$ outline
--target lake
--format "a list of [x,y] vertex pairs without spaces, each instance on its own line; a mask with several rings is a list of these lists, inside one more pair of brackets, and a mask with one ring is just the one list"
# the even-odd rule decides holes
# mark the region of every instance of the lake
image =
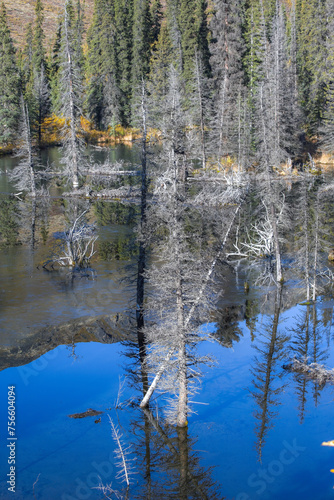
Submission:
[[[304,290],[292,260],[293,234],[286,230],[284,265],[288,277],[280,295],[273,284],[261,282],[261,267],[249,269],[242,259],[237,267],[223,266],[217,278],[223,291],[208,323],[201,325],[201,331],[210,333],[212,340],[200,343],[199,354],[215,356],[213,367],[204,367],[200,389],[193,399],[193,409],[187,429],[178,429],[166,422],[163,411],[168,395],[155,394],[148,411],[138,409],[144,388],[140,370],[134,351],[136,338],[133,329],[136,266],[138,250],[134,237],[134,227],[138,212],[136,204],[102,200],[78,200],[79,209],[89,209],[89,221],[97,220],[97,251],[89,268],[79,272],[42,266],[54,251],[53,234],[64,230],[74,208],[71,201],[61,197],[63,186],[52,186],[52,199],[37,206],[36,224],[32,224],[31,201],[8,196],[15,191],[7,176],[17,160],[4,156],[0,161],[0,184],[2,215],[0,231],[8,240],[0,249],[0,461],[1,465],[0,498],[80,500],[110,498],[148,499],[158,496],[162,499],[291,500],[326,500],[334,497],[334,449],[321,443],[334,440],[333,417],[334,393],[332,383],[320,383],[283,367],[297,355],[333,368],[333,299],[331,286],[325,287],[314,302],[305,300]],[[133,166],[139,162],[139,151],[123,146],[90,152],[95,161],[124,161]],[[117,445],[112,435],[111,422],[118,428],[131,472],[129,490],[122,481]],[[42,164],[59,162],[60,150],[53,148],[42,152]],[[15,434],[9,435],[8,406],[15,398]],[[15,459],[15,496],[10,490],[10,459]],[[323,265],[333,270],[324,252],[321,256]]]

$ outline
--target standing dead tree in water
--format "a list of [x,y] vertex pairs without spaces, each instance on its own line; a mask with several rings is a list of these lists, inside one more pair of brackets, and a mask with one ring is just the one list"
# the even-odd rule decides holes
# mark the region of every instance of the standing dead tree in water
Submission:
[[[170,395],[166,412],[168,420],[180,427],[186,427],[191,403],[191,397],[197,390],[198,380],[200,376],[200,364],[210,362],[208,357],[200,357],[197,351],[198,344],[208,338],[198,327],[208,320],[214,294],[209,292],[214,284],[214,271],[216,263],[222,256],[227,237],[240,207],[229,209],[229,223],[224,219],[222,226],[228,225],[227,233],[217,252],[209,248],[199,232],[190,232],[189,227],[202,216],[196,207],[192,205],[186,181],[188,166],[186,158],[186,143],[184,131],[184,117],[181,112],[180,103],[182,94],[177,70],[171,66],[169,78],[169,88],[164,101],[164,119],[162,128],[164,152],[160,163],[164,165],[164,171],[153,181],[153,197],[156,203],[150,207],[147,214],[146,231],[152,241],[154,265],[150,266],[145,275],[152,291],[147,299],[146,310],[151,323],[144,328],[147,351],[146,364],[148,371],[155,376],[140,405],[143,409],[147,405],[156,387]],[[210,259],[211,252],[215,255]]]
[[62,266],[83,268],[88,266],[92,257],[95,254],[94,247],[97,238],[94,234],[96,228],[94,224],[88,224],[84,218],[87,212],[87,209],[78,216],[68,230],[63,233],[57,233],[56,236],[59,242],[57,254],[52,260],[52,263],[56,263]]
[[36,196],[36,188],[35,165],[35,159],[33,153],[29,115],[27,104],[25,102],[23,96],[21,96],[21,110],[22,114],[21,125],[21,135],[22,141],[17,155],[22,158],[17,167],[15,167],[10,176],[16,187],[20,191],[27,191],[34,199]]
[[[285,194],[278,181],[275,182],[275,192],[271,183],[274,181],[266,175],[265,179],[260,179],[259,185],[250,185],[248,203],[244,204],[245,208],[236,227],[234,244],[228,255],[228,259],[247,259],[250,266],[261,262],[265,264],[264,269],[259,276],[257,281],[262,283],[272,281],[278,284],[282,278],[282,273],[280,259],[280,243],[281,239],[280,235],[282,228],[286,228],[289,223],[289,215],[288,206],[285,200]],[[269,195],[271,192],[271,199]]]
[[[181,427],[187,426],[188,402],[194,380],[199,376],[195,366],[194,349],[200,338],[194,325],[186,325],[186,311],[193,300],[194,282],[201,273],[200,262],[191,253],[185,230],[185,210],[184,205],[185,195],[184,172],[185,168],[184,147],[182,143],[182,118],[180,111],[180,102],[181,98],[179,76],[175,68],[171,68],[169,90],[165,103],[164,143],[166,154],[164,161],[166,169],[156,181],[155,194],[158,198],[158,204],[149,210],[146,226],[150,226],[149,233],[156,234],[155,248],[159,262],[145,273],[150,285],[154,290],[154,297],[148,298],[147,305],[148,313],[155,326],[145,326],[144,331],[148,350],[147,365],[150,370],[156,371],[163,360],[169,359],[168,368],[161,383],[172,396],[169,407],[169,420]],[[173,353],[169,355],[170,345],[173,345]]]
[[62,128],[62,138],[64,155],[63,159],[64,169],[64,174],[72,185],[73,189],[77,189],[79,185],[80,171],[83,165],[83,149],[84,145],[82,136],[81,121],[81,105],[83,89],[82,86],[81,69],[79,64],[75,57],[75,51],[72,23],[69,10],[69,1],[65,0],[62,28],[62,36],[61,40],[62,50],[62,60],[60,72],[60,111],[65,123]]

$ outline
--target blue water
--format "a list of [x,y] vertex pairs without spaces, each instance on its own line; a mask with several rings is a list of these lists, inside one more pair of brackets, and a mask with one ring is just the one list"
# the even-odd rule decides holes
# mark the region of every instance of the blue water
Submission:
[[[124,443],[133,447],[129,458],[137,458],[133,465],[135,473],[128,498],[148,498],[143,469],[145,462],[143,415],[136,407],[129,406],[116,412],[115,408],[120,376],[126,376],[124,368],[128,361],[123,355],[127,348],[119,344],[105,345],[94,343],[83,343],[76,346],[74,358],[70,347],[60,346],[24,367],[8,369],[0,373],[1,408],[0,425],[1,498],[13,498],[3,479],[8,468],[6,442],[6,405],[8,385],[15,385],[17,414],[16,479],[16,498],[34,499],[33,486],[38,477],[34,490],[37,499],[99,499],[104,497],[95,488],[100,478],[105,485],[111,483],[115,489],[122,492],[123,484],[115,478],[118,471],[108,415],[121,427]],[[194,397],[196,414],[189,417],[188,441],[197,440],[190,450],[212,481],[218,484],[218,497],[206,490],[206,498],[248,499],[325,500],[333,497],[334,475],[329,472],[334,466],[334,448],[324,447],[320,443],[334,439],[333,420],[333,386],[326,386],[320,391],[316,405],[313,396],[313,382],[307,382],[303,423],[297,392],[297,379],[293,374],[285,372],[281,378],[273,377],[271,388],[278,393],[270,396],[268,408],[270,415],[267,431],[263,440],[261,462],[259,456],[257,425],[259,421],[254,415],[259,408],[254,397],[254,374],[249,370],[258,371],[262,357],[254,347],[264,341],[263,326],[269,321],[268,317],[258,315],[256,335],[253,342],[245,322],[239,323],[243,336],[231,349],[223,347],[217,343],[205,342],[201,345],[200,354],[214,354],[217,364],[214,368],[205,368],[200,393]],[[178,498],[179,476],[177,467],[171,471],[166,464],[173,460],[173,455],[167,445],[151,430],[149,445],[151,452],[151,480],[160,493],[161,498]],[[281,314],[279,332],[286,333],[295,323],[297,315],[305,313],[303,306],[297,306]],[[95,423],[96,417],[73,419],[67,415],[86,411],[89,407],[103,412],[100,423]],[[131,396],[140,397],[140,391],[135,387],[127,387],[120,400],[124,401]],[[322,339],[321,344],[325,349],[332,344],[333,331],[329,329],[329,334]],[[282,361],[277,361],[273,374],[281,374]],[[333,366],[334,356],[327,352],[326,365]],[[190,472],[195,475],[197,469],[191,465],[189,457]],[[175,442],[175,432],[167,427],[166,433],[170,432]],[[184,498],[204,498],[199,490],[198,495]],[[160,413],[159,422],[163,428],[164,424]],[[291,345],[294,339],[293,335],[287,344]],[[152,413],[156,413],[155,402]]]
[[[224,281],[225,296],[218,305],[221,314],[230,306],[236,308],[218,328],[223,342],[202,342],[199,354],[215,355],[216,363],[212,368],[204,367],[200,391],[192,399],[195,413],[189,416],[189,428],[182,434],[164,422],[165,395],[154,395],[150,420],[138,407],[142,392],[141,383],[133,383],[126,369],[135,359],[123,356],[129,349],[120,344],[79,343],[74,346],[60,345],[27,365],[0,370],[0,499],[55,500],[99,500],[106,497],[96,486],[110,484],[123,498],[136,499],[156,498],[180,500],[198,498],[237,500],[324,500],[334,498],[334,448],[321,446],[322,442],[334,439],[333,417],[334,399],[333,386],[316,387],[314,383],[281,368],[296,353],[305,353],[330,367],[334,367],[333,342],[333,302],[317,302],[317,319],[323,320],[314,333],[311,318],[308,333],[304,327],[306,306],[295,305],[294,291],[290,290],[280,320],[276,336],[273,340],[273,304],[270,300],[261,308],[262,299],[269,297],[266,291],[252,289],[245,297],[242,276],[230,274]],[[134,269],[127,268],[129,261],[93,261],[93,274],[73,275],[65,271],[46,272],[39,265],[46,248],[40,245],[32,256],[24,245],[0,250],[0,348],[26,338],[31,330],[49,325],[56,326],[75,318],[125,312],[135,295],[129,283],[119,278],[134,276]],[[7,409],[8,389],[15,385],[16,402],[15,463],[15,494],[9,491],[7,482],[9,449]],[[112,436],[109,415],[122,434],[123,447],[128,449],[128,463],[132,464],[133,474],[128,493],[118,475],[119,469],[115,453],[118,449]],[[123,159],[135,165],[138,160],[138,151],[119,148],[92,152],[96,161]],[[99,229],[100,241],[116,241],[120,234],[125,237],[133,232],[131,228],[111,224]],[[126,385],[120,400],[124,403],[132,398],[134,403],[115,409],[120,380],[126,378]],[[68,415],[84,412],[90,408],[103,412],[100,416],[74,419]],[[55,148],[42,152],[45,161],[59,163],[59,150]],[[18,159],[3,157],[0,161],[0,171],[10,170]],[[6,174],[0,173],[0,192],[13,191]],[[246,320],[242,319],[254,304],[257,312]],[[215,336],[216,324],[212,323],[206,327]],[[232,329],[228,321],[237,321]]]

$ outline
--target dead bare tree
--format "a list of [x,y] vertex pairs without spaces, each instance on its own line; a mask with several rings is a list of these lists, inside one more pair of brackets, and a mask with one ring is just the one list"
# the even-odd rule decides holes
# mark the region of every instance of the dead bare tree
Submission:
[[69,11],[69,0],[65,0],[62,28],[62,57],[60,87],[60,94],[61,98],[60,107],[60,111],[64,120],[62,131],[64,173],[74,189],[79,188],[79,179],[83,165],[83,151],[84,145],[82,136],[81,119],[82,80],[81,75],[81,68],[74,56],[73,36]]
[[34,199],[36,196],[36,175],[35,170],[36,160],[34,156],[31,136],[31,132],[28,107],[24,100],[23,96],[21,96],[21,111],[22,115],[21,124],[21,136],[22,140],[17,154],[22,159],[16,167],[15,167],[10,176],[18,191],[27,191]]
[[94,224],[88,224],[84,219],[84,217],[88,211],[88,209],[79,215],[70,226],[68,230],[63,233],[57,233],[57,238],[59,241],[59,246],[57,254],[52,260],[52,263],[56,263],[61,266],[72,267],[87,267],[89,264],[91,259],[95,253],[94,249],[94,245],[97,239],[94,233],[96,228]]

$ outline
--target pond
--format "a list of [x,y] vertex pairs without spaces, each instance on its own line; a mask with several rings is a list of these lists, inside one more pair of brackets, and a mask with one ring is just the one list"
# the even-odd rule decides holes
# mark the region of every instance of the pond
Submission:
[[[79,273],[42,267],[53,251],[52,234],[65,229],[72,207],[56,195],[49,203],[38,208],[33,242],[31,246],[31,209],[29,200],[1,206],[15,222],[8,233],[11,243],[0,248],[0,398],[0,498],[68,500],[114,498],[145,499],[158,497],[162,499],[293,500],[326,500],[334,497],[334,452],[332,447],[321,445],[334,439],[333,420],[333,385],[317,381],[285,368],[294,355],[306,356],[311,360],[333,368],[333,301],[331,287],[322,292],[315,301],[306,303],[298,280],[290,275],[280,295],[274,286],[256,285],[249,276],[260,275],[258,269],[249,273],[242,262],[236,271],[225,265],[219,279],[224,290],[209,323],[202,325],[201,330],[210,333],[213,342],[205,341],[199,345],[199,355],[213,355],[216,361],[212,367],[204,367],[200,390],[193,398],[194,413],[190,417],[187,429],[177,429],[165,421],[162,410],[165,394],[155,395],[149,410],[139,410],[144,384],[138,370],[134,378],[132,371],[138,361],[133,352],[136,340],[130,323],[134,315],[135,275],[138,250],[134,241],[133,230],[138,207],[107,201],[79,202],[89,209],[89,219],[97,221],[99,239],[91,267]],[[122,482],[119,449],[112,434],[112,423],[119,430],[130,473],[130,489]],[[138,162],[138,152],[124,147],[91,153],[134,163]],[[13,168],[16,160],[9,157],[0,159],[0,192],[14,192],[4,171]],[[8,428],[8,403],[12,408],[15,396],[15,436]],[[59,150],[43,151],[43,162],[59,160]],[[15,494],[8,490],[14,477],[10,461],[15,459]],[[293,267],[286,254],[285,267]],[[4,194],[2,201],[13,200]]]

